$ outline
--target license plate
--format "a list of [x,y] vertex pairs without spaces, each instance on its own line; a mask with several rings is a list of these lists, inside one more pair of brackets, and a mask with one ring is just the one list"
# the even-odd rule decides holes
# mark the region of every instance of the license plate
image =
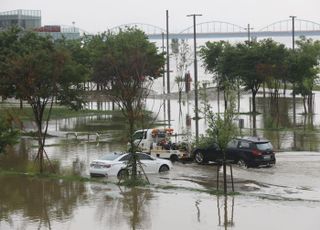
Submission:
[[269,155],[267,155],[262,157],[266,160],[271,159],[271,156]]

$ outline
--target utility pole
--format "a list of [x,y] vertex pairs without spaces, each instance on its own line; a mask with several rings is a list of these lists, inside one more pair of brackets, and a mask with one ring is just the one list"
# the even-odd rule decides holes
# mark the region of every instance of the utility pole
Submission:
[[247,24],[247,28],[243,29],[247,31],[248,37],[248,43],[250,43],[251,39],[251,33],[250,33],[253,28],[250,27],[250,24]]
[[[293,142],[294,150],[296,147],[296,134],[295,130],[296,126],[296,96],[294,91],[295,87],[295,83],[293,80],[292,89],[293,87],[292,91],[293,107]],[[295,55],[295,20],[296,16],[289,16],[292,20],[292,47],[293,55]]]
[[[165,64],[163,67],[163,94],[165,94]],[[164,39],[164,35],[165,37],[164,32],[162,32],[162,50],[163,54],[165,52]]]
[[[169,97],[170,91],[170,63],[169,38],[169,13],[167,9],[166,12],[166,52],[167,50],[166,54],[167,70],[166,69],[167,75],[167,93]],[[170,98],[167,99],[168,105],[168,109],[167,107],[168,115],[168,121],[169,129],[171,126],[171,111]]]
[[198,119],[199,121],[198,112],[198,80],[197,61],[197,54],[196,35],[196,17],[198,16],[202,16],[202,14],[189,14],[191,15],[187,15],[187,17],[193,17],[194,36],[194,74],[195,90],[194,88],[195,94],[195,124],[196,140],[196,144],[198,144],[199,138],[199,124]]
[[[295,20],[296,16],[289,16],[292,20],[292,50],[294,54],[295,51]],[[296,123],[296,99],[294,91],[292,92],[293,100],[293,123],[295,129]],[[293,81],[293,91],[295,87],[295,84]]]

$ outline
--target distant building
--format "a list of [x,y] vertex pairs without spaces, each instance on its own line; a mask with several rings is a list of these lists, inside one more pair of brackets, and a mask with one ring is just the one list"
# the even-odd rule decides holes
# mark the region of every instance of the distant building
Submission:
[[63,37],[67,39],[76,39],[80,38],[80,33],[79,29],[73,26],[69,26],[51,25],[47,25],[37,28],[35,28],[34,31],[37,31],[39,34],[44,35],[49,35],[55,40],[63,38]]
[[55,40],[63,38],[70,39],[76,39],[80,38],[80,34],[79,29],[73,26],[48,25],[41,26],[41,10],[24,10],[20,9],[16,10],[4,12],[0,12],[0,30],[3,30],[13,26],[17,26],[26,30],[32,30],[37,32],[41,35],[49,35]]
[[0,12],[0,28],[2,29],[6,29],[13,26],[17,26],[26,29],[32,29],[37,28],[41,26],[41,11],[39,10],[26,10],[18,9],[20,10],[16,10],[4,12]]

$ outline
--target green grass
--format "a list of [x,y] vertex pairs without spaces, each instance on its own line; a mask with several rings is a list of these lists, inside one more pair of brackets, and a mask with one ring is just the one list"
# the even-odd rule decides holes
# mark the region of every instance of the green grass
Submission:
[[[64,118],[79,117],[86,116],[101,115],[105,115],[116,114],[120,112],[118,111],[105,111],[93,110],[85,109],[76,111],[68,108],[59,106],[56,106],[52,108],[51,119],[59,119]],[[12,116],[21,120],[33,120],[34,115],[32,109],[29,107],[25,107],[21,109],[17,107],[0,107],[0,113],[2,114],[6,114],[10,116]],[[46,110],[44,114],[45,118],[48,114],[48,110]]]

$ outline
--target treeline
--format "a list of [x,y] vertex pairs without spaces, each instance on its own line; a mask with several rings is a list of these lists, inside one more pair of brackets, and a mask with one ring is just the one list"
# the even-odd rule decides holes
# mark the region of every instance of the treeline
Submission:
[[252,96],[252,112],[256,114],[256,95],[262,87],[264,94],[267,87],[270,91],[271,97],[277,101],[280,87],[285,91],[289,85],[292,90],[293,98],[295,104],[295,95],[300,94],[303,98],[305,114],[312,113],[312,91],[317,83],[319,76],[320,41],[315,41],[302,37],[296,43],[295,49],[290,49],[281,44],[276,42],[271,39],[241,43],[232,44],[226,41],[212,42],[208,42],[200,49],[200,55],[203,60],[206,71],[212,74],[217,87],[225,92],[229,90],[240,90],[240,88],[251,92]]

